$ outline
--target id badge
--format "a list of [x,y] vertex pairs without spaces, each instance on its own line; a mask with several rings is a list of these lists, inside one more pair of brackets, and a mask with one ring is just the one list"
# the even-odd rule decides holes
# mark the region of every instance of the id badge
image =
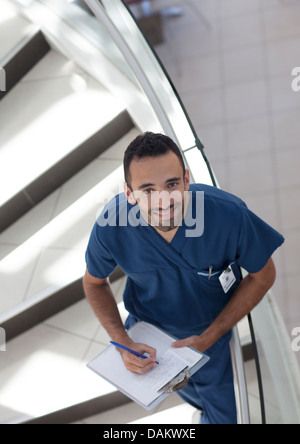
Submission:
[[227,293],[232,286],[236,281],[236,278],[232,269],[230,265],[221,275],[219,278],[219,280],[222,286],[224,293]]

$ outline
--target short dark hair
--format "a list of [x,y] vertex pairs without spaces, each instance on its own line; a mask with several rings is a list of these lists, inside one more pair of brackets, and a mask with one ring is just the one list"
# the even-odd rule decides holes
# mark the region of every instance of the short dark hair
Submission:
[[129,168],[131,163],[134,158],[138,158],[139,159],[149,157],[153,157],[165,154],[169,151],[172,151],[179,159],[183,169],[183,176],[185,173],[185,166],[183,158],[181,152],[179,148],[171,138],[162,134],[158,134],[150,132],[145,133],[140,135],[133,140],[125,151],[123,161],[124,172],[125,182],[130,186]]

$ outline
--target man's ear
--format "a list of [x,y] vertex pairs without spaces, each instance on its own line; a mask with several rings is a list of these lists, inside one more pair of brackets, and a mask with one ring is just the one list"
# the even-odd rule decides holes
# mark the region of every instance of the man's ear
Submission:
[[189,169],[187,169],[185,170],[184,181],[184,187],[185,191],[188,191],[190,186],[190,174]]
[[136,203],[136,199],[135,201],[134,195],[132,191],[128,185],[126,184],[128,183],[124,183],[124,192],[126,197],[128,201],[131,205],[135,205]]

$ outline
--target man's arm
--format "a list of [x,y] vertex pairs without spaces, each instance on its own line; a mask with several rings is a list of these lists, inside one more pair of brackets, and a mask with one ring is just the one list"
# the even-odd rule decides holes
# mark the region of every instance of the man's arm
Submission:
[[129,338],[123,325],[115,299],[108,279],[99,279],[92,276],[86,271],[83,281],[83,285],[86,297],[97,317],[106,331],[113,341],[122,343],[122,341],[127,341]]
[[194,336],[181,340],[177,341],[172,344],[174,348],[186,346],[190,346],[195,348],[202,352],[204,352],[216,342],[227,332],[231,329],[259,303],[275,282],[276,275],[276,271],[272,257],[262,270],[257,273],[247,275],[241,282],[228,303],[224,309],[211,325],[199,336]]
[[99,279],[92,276],[86,271],[83,280],[84,291],[87,299],[100,322],[113,341],[119,343],[137,351],[142,354],[149,353],[150,358],[146,359],[142,359],[134,355],[123,350],[119,350],[122,356],[125,365],[128,370],[137,373],[144,373],[155,366],[156,356],[156,350],[144,344],[138,344],[131,340],[126,331],[123,325],[115,299],[110,285],[108,279]]

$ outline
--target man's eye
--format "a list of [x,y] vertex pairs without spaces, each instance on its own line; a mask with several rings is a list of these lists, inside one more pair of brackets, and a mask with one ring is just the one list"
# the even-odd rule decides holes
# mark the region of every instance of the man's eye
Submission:
[[172,183],[170,183],[169,186],[169,188],[172,188],[178,185],[178,183],[176,182]]

